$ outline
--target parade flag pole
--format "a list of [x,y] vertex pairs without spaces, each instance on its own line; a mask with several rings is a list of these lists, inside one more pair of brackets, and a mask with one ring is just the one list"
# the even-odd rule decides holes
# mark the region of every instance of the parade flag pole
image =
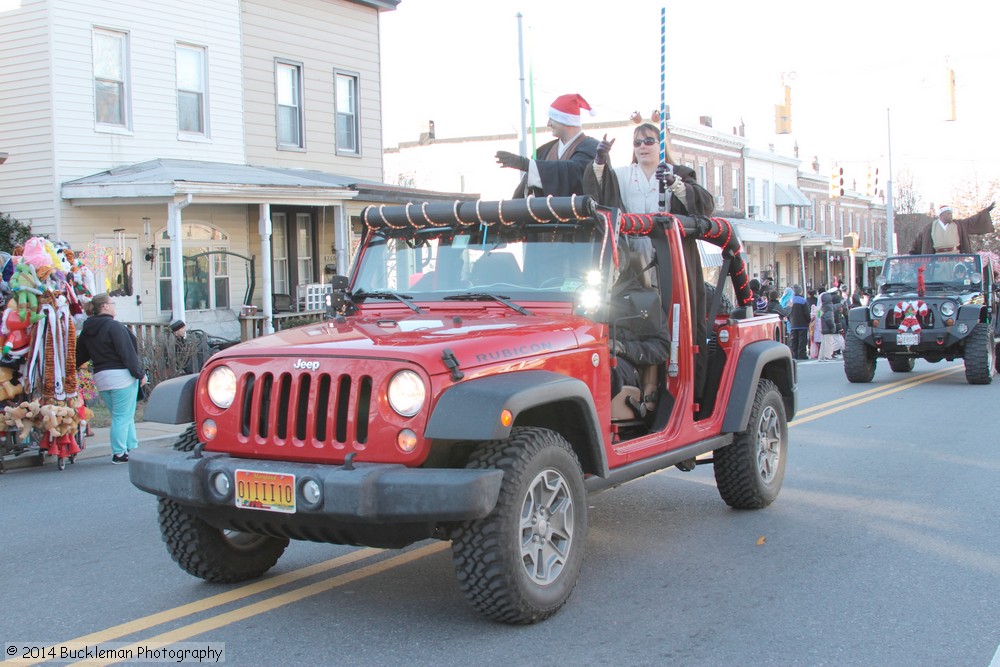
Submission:
[[[666,156],[666,114],[665,91],[665,6],[662,6],[661,13],[660,54],[661,58],[660,69],[660,111],[659,115],[660,127],[660,163],[665,162]],[[665,184],[662,180],[659,185],[660,193],[660,211],[665,213],[666,207],[666,199]]]

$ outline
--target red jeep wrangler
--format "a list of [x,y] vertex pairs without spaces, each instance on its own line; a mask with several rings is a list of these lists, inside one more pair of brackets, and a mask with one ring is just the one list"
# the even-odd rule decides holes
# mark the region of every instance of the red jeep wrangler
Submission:
[[[754,315],[738,239],[724,219],[626,215],[597,206],[587,197],[369,207],[362,214],[366,229],[352,274],[335,282],[328,320],[245,342],[215,354],[199,374],[160,383],[144,411],[146,420],[192,424],[172,450],[138,450],[130,459],[130,479],[137,487],[159,497],[160,528],[170,553],[185,571],[212,582],[233,582],[260,576],[275,564],[291,539],[398,549],[427,538],[450,540],[459,583],[473,606],[490,619],[529,624],[551,616],[565,603],[579,577],[588,527],[587,495],[673,465],[685,470],[711,461],[722,499],[734,508],[755,509],[769,505],[779,493],[787,456],[787,424],[796,410],[796,367],[781,337],[777,315]],[[645,369],[649,385],[642,398],[648,409],[620,413],[611,396],[609,334],[625,317],[669,328],[671,353],[668,363]],[[655,287],[634,300],[635,313],[611,315],[608,300],[616,274],[620,235],[647,236],[655,253]],[[720,245],[724,262],[711,305],[706,309],[698,243]],[[711,318],[730,278],[740,307]]]

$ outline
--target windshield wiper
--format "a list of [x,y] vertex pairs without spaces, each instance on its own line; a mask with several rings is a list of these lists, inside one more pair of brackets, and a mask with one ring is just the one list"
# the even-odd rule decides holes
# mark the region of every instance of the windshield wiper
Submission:
[[414,299],[411,295],[402,294],[391,291],[365,291],[363,289],[352,294],[352,298],[367,298],[390,299],[394,299],[402,303],[418,314],[422,312],[420,308],[414,304],[410,303],[407,299]]
[[502,304],[524,315],[532,315],[534,314],[520,306],[510,301],[508,296],[499,295],[483,292],[471,292],[467,293],[447,296],[443,297],[444,300],[476,301],[487,300],[493,300]]

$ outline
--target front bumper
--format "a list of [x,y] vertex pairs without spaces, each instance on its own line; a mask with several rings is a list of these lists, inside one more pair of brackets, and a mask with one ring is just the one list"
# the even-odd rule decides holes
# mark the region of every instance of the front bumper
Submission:
[[[129,473],[131,482],[141,490],[198,509],[200,515],[210,516],[215,511],[228,515],[244,515],[250,520],[266,517],[272,522],[294,517],[356,523],[383,524],[455,521],[483,518],[493,510],[498,498],[503,472],[495,469],[416,469],[397,464],[355,464],[351,467],[235,458],[225,454],[205,452],[200,456],[192,452],[138,450],[130,454]],[[296,509],[294,515],[235,507],[233,482],[225,495],[219,494],[210,484],[213,475],[224,472],[232,483],[237,469],[296,475]],[[310,505],[302,495],[302,482],[308,479],[315,480],[323,491],[319,501]]]
[[900,344],[898,340],[899,331],[895,328],[889,329],[874,328],[865,324],[863,332],[859,332],[856,322],[851,324],[852,328],[851,334],[868,345],[876,348],[880,353],[918,356],[930,353],[944,353],[950,349],[961,344],[970,334],[974,325],[965,325],[964,332],[960,328],[961,322],[955,325],[939,328],[926,328],[921,330],[919,334],[919,341],[916,345]]

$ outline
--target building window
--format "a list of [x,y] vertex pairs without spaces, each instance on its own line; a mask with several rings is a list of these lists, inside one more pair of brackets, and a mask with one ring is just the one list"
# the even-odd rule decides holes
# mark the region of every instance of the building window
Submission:
[[95,96],[95,115],[97,124],[125,128],[129,128],[129,99],[130,95],[128,77],[128,37],[126,33],[100,29],[96,29],[93,38],[93,57]]
[[724,193],[723,170],[723,165],[716,165],[714,168],[714,192],[717,203],[721,208],[724,204]]
[[359,129],[358,75],[340,72],[335,72],[336,147],[338,153],[360,154]]
[[302,125],[302,69],[300,65],[283,62],[276,62],[277,139],[278,148],[304,148]]
[[[201,223],[184,223],[182,227],[184,256],[183,263],[185,310],[201,310],[226,309],[230,307],[230,284],[229,255],[216,253],[229,250],[229,240],[227,235],[219,229]],[[172,276],[170,240],[165,229],[156,236],[161,240],[158,251],[159,275],[160,311],[172,311],[172,301],[171,280]]]
[[740,191],[740,170],[735,168],[731,170],[732,176],[731,184],[732,186],[732,199],[731,210],[738,210],[740,206],[740,201],[739,197]]
[[179,44],[176,47],[176,72],[178,119],[178,130],[183,133],[207,135],[206,107],[206,50],[202,47]]
[[765,219],[769,219],[770,213],[770,182],[767,180],[762,180],[761,212],[765,217]]
[[707,164],[698,164],[698,180],[702,187],[708,189]]

